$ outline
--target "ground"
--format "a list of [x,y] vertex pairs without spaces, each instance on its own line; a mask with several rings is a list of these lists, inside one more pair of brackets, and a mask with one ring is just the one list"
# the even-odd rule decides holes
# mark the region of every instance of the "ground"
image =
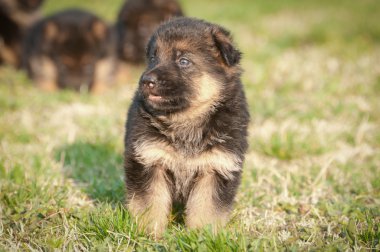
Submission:
[[[211,0],[182,0],[186,14],[222,24],[230,29],[243,55],[243,80],[252,118],[249,139],[250,147],[246,156],[243,179],[237,198],[232,219],[224,230],[214,237],[208,230],[188,231],[180,224],[173,222],[161,240],[149,239],[138,233],[133,220],[123,206],[124,190],[122,162],[124,126],[127,111],[142,67],[125,68],[128,79],[104,94],[94,96],[69,92],[44,93],[34,87],[25,74],[8,67],[0,68],[0,250],[90,250],[229,251],[324,250],[339,251],[380,250],[380,24],[379,20],[380,2],[375,0],[352,1],[326,0],[319,1]],[[79,6],[95,12],[112,23],[122,1],[82,0],[57,1],[47,0],[42,13],[47,14],[71,6]]]

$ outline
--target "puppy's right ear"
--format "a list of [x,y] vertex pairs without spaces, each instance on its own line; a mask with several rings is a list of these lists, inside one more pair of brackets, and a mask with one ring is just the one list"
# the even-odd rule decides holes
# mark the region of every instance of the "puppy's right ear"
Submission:
[[44,36],[47,40],[51,40],[58,35],[58,29],[57,25],[53,22],[51,21],[49,21],[45,24],[44,29]]
[[223,28],[219,26],[214,26],[212,29],[212,33],[213,39],[217,48],[218,48],[220,55],[226,65],[231,67],[232,66],[236,65],[240,62],[241,56],[241,52],[234,47],[231,36],[229,32]]

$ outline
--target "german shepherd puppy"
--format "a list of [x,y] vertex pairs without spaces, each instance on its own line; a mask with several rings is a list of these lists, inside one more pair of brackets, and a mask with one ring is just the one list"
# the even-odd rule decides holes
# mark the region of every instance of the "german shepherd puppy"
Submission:
[[183,203],[185,208],[185,224],[190,228],[199,228],[209,224],[216,230],[227,222],[228,218],[240,180],[244,155],[247,149],[247,127],[250,120],[245,96],[240,79],[241,71],[239,64],[241,54],[234,46],[229,32],[220,26],[191,18],[179,18],[170,21],[159,27],[150,40],[147,49],[148,67],[141,77],[138,88],[128,114],[125,141],[125,173],[127,193],[127,206],[132,215],[136,217],[140,227],[152,235],[160,235],[166,227],[173,203]]
[[143,63],[145,58],[145,47],[152,34],[163,21],[166,21],[175,16],[182,16],[183,13],[179,4],[176,0],[127,0],[119,12],[117,23],[118,43],[118,54],[121,59],[128,62],[136,64],[137,63]]
[[23,38],[28,27],[33,23],[40,18],[38,10],[44,0],[0,0],[0,64],[9,64],[19,68],[21,61],[21,47]]
[[30,30],[26,38],[23,49],[24,63],[29,75],[40,88],[47,90],[54,90],[58,88],[66,88],[76,90],[89,90],[92,92],[99,92],[105,88],[110,83],[112,75],[116,67],[114,39],[112,31],[105,22],[93,14],[88,12],[76,9],[70,9],[53,15],[42,20],[34,25]]

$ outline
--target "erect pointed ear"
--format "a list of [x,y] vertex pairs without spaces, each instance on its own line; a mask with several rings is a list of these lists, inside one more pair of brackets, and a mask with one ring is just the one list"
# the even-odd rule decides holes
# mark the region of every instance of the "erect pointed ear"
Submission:
[[103,23],[103,22],[99,20],[95,20],[92,24],[92,31],[96,38],[100,40],[104,39],[106,37],[107,31],[107,25]]
[[58,34],[58,29],[57,25],[53,22],[52,21],[48,21],[45,25],[43,29],[44,33],[44,37],[48,40],[53,40]]
[[217,48],[219,51],[222,58],[224,62],[227,66],[232,66],[236,65],[240,62],[241,56],[241,52],[234,47],[231,36],[229,32],[223,28],[219,26],[214,26],[212,29],[212,33],[213,39]]

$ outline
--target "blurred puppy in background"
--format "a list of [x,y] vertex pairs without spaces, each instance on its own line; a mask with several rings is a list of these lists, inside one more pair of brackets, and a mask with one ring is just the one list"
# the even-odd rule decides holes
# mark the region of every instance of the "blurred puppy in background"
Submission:
[[180,4],[175,0],[127,0],[119,12],[116,27],[117,25],[118,43],[118,54],[121,60],[135,64],[143,63],[145,59],[145,47],[150,37],[159,25],[161,23],[168,20],[173,17],[178,16],[182,16],[183,14]]
[[44,0],[0,0],[0,64],[9,64],[18,67],[20,66],[21,50],[21,44],[27,28],[37,20],[40,18],[38,10]]
[[54,90],[58,88],[65,88],[80,91],[88,91],[96,93],[100,92],[111,83],[113,74],[116,66],[115,47],[115,43],[113,31],[109,27],[103,20],[91,13],[85,11],[74,9],[69,9],[46,18],[35,24],[29,31],[25,40],[23,51],[23,65],[27,70],[29,75],[40,88],[47,90]]

